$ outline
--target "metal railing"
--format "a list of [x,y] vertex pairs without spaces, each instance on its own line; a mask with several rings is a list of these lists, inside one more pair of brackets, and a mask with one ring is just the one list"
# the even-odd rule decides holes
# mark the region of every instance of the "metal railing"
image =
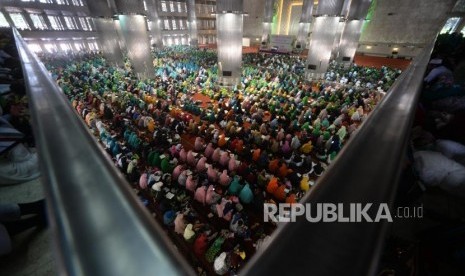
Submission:
[[[25,42],[15,29],[15,36],[25,74],[33,121],[33,127],[38,147],[52,229],[59,260],[59,274],[71,275],[193,275],[194,271],[174,248],[163,231],[134,195],[124,179],[75,113],[67,100],[38,59],[28,50]],[[392,204],[396,190],[401,167],[421,87],[422,80],[433,46],[431,46],[413,61],[411,65],[398,79],[359,130],[355,138],[351,139],[318,182],[303,199],[304,203],[328,202],[345,204],[370,202]],[[309,223],[302,217],[295,222],[282,225],[273,233],[270,245],[255,254],[239,274],[246,275],[373,275],[376,269],[388,223]]]
[[[342,203],[346,208],[355,203],[385,203],[392,206],[396,192],[402,165],[406,152],[417,103],[420,95],[424,76],[434,44],[432,44],[414,59],[409,67],[396,81],[369,117],[360,127],[357,134],[346,144],[336,159],[329,167],[308,194],[302,199],[300,203]],[[375,275],[377,267],[389,223],[384,220],[380,222],[334,223],[322,222],[310,223],[303,217],[298,217],[296,222],[284,224],[273,233],[270,245],[262,251],[256,253],[241,272],[246,275]]]
[[49,219],[55,246],[59,275],[195,275],[193,270],[175,248],[165,233],[134,194],[127,182],[119,172],[84,124],[74,111],[66,98],[43,65],[29,49],[17,30],[13,30],[23,69],[32,117],[33,130],[38,150],[42,175],[42,179],[47,201]]

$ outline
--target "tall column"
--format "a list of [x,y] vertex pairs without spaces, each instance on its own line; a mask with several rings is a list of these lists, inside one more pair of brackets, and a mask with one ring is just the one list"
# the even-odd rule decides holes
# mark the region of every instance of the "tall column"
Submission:
[[187,22],[189,31],[190,43],[191,46],[198,46],[198,37],[197,22],[196,15],[195,0],[187,0],[187,15],[188,17]]
[[125,39],[122,33],[120,22],[118,18],[119,17],[115,17],[114,22],[114,24],[118,39],[118,44],[122,52],[123,56],[127,55],[127,49]]
[[350,4],[349,10],[347,18],[343,32],[340,40],[339,49],[336,59],[339,62],[343,62],[348,66],[353,60],[359,41],[363,24],[368,12],[371,2],[371,0],[352,0]]
[[308,35],[310,32],[310,26],[312,18],[314,0],[304,0],[302,8],[302,12],[301,17],[299,24],[298,34],[297,38],[296,45],[295,44],[296,49],[301,50],[305,49],[307,44],[308,39]]
[[93,20],[99,35],[99,41],[102,53],[107,61],[112,64],[119,66],[123,66],[123,57],[119,43],[119,37],[115,28],[115,24],[113,18],[105,18],[94,18]]
[[153,77],[154,73],[150,45],[147,28],[147,23],[145,17],[141,15],[119,15],[118,18],[120,23],[122,35],[125,39],[128,57],[130,61],[134,71],[139,78],[144,79]]
[[338,24],[332,49],[331,56],[331,60],[332,60],[336,59],[339,53],[339,48],[342,36],[344,31],[346,20],[346,18],[345,17],[341,17]]
[[319,78],[323,77],[325,72],[327,71],[337,29],[340,18],[339,17],[341,13],[344,2],[344,0],[328,0],[326,1],[320,1],[317,8],[317,13],[313,22],[313,30],[308,53],[306,74],[308,78]]
[[243,19],[243,0],[217,0],[217,13],[216,17],[217,23],[217,39],[218,61],[218,80],[220,85],[227,86],[233,86],[240,83],[241,74],[242,52]]
[[133,72],[141,79],[152,78],[154,74],[148,31],[146,18],[142,14],[144,13],[144,9],[142,1],[138,1],[116,0],[115,2],[118,12],[118,18],[121,29],[122,36],[124,37],[125,45],[127,50],[127,54],[133,68]]
[[266,0],[265,3],[264,13],[263,28],[261,43],[262,47],[266,47],[269,44],[272,27],[273,15],[274,10],[274,6],[276,2],[276,0]]
[[147,2],[148,14],[148,18],[150,21],[150,33],[152,38],[151,39],[151,45],[157,48],[161,48],[163,46],[162,35],[162,31],[161,20],[159,16],[159,1],[157,0],[148,0]]
[[345,26],[345,23],[347,19],[349,10],[350,4],[353,0],[345,0],[342,9],[340,16],[340,20],[337,29],[334,41],[330,59],[332,60],[336,59],[339,53],[339,48],[341,40]]
[[115,13],[115,9],[110,6],[106,0],[92,0],[87,2],[96,29],[98,34],[98,39],[102,53],[107,61],[112,64],[119,66],[123,66],[123,57],[121,49],[119,43],[120,40],[116,31],[113,18],[112,18]]

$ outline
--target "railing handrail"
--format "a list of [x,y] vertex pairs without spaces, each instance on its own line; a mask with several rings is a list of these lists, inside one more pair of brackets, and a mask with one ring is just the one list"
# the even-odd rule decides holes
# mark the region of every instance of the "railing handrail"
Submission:
[[29,49],[17,30],[13,29],[14,36],[21,60],[29,99],[34,134],[38,150],[43,183],[48,207],[49,222],[52,231],[59,275],[195,275],[193,270],[175,248],[165,233],[134,194],[127,182],[111,161],[84,124],[76,115],[67,99],[53,80],[44,66]]
[[[404,159],[413,120],[422,85],[422,81],[434,44],[434,42],[412,61],[412,63],[393,85],[372,113],[359,129],[355,139],[350,139],[317,183],[301,201],[301,203],[341,203],[348,209],[350,203],[386,203],[392,208],[402,164]],[[310,275],[314,276],[333,275],[375,275],[388,225],[388,222],[330,223],[321,222],[311,223],[299,216],[295,222],[280,225],[272,235],[270,244],[256,253],[240,273],[244,275]]]

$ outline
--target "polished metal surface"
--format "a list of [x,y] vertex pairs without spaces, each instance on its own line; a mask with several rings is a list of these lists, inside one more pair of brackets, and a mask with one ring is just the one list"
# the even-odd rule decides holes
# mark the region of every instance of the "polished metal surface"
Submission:
[[341,14],[343,6],[345,1],[343,0],[323,0],[325,1],[320,1],[318,2],[316,14],[318,15],[322,15],[337,16]]
[[107,0],[93,0],[89,1],[86,1],[91,16],[94,17],[102,17],[111,18],[116,12]]
[[70,104],[50,76],[46,69],[30,51],[18,32],[14,30],[17,45],[20,55],[28,93],[35,137],[37,144],[44,186],[57,259],[59,275],[194,275],[194,272],[168,239],[164,232],[134,194],[126,181],[73,110]]
[[107,62],[114,65],[124,67],[124,60],[122,51],[119,43],[121,40],[117,31],[117,25],[120,22],[114,22],[116,21],[112,18],[95,17],[93,20],[99,35],[98,36],[100,43],[102,53],[105,58]]
[[139,79],[144,79],[153,78],[155,73],[153,66],[153,60],[151,53],[150,40],[147,27],[147,21],[145,17],[141,15],[118,15],[118,20],[122,36],[124,39],[128,57],[133,69],[133,71]]
[[188,22],[189,36],[189,42],[190,46],[194,46],[194,47],[198,46],[198,33],[197,18],[196,11],[195,0],[188,0],[186,1],[187,9]]
[[144,6],[143,1],[137,0],[113,0],[116,5],[117,10],[118,14],[124,14],[128,15],[139,14],[145,14]]
[[350,4],[348,15],[347,14],[348,19],[355,19],[364,20],[366,17],[368,10],[370,7],[372,0],[352,0]]
[[266,23],[272,23],[274,11],[274,7],[276,2],[276,0],[265,0],[264,11],[263,22]]
[[[318,182],[302,200],[303,203],[383,203],[392,204],[396,191],[400,171],[405,154],[411,127],[421,87],[422,81],[433,45],[430,46],[412,64],[400,77],[359,130],[355,137],[350,140]],[[240,275],[310,275],[314,276],[333,275],[375,275],[387,228],[389,222],[377,223],[310,223],[304,217],[299,217],[296,222],[281,225],[272,236],[271,244],[262,251],[257,252],[242,271]]]

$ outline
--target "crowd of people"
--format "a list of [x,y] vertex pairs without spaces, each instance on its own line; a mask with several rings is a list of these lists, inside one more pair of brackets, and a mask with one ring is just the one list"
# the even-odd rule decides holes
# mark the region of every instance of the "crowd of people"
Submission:
[[78,114],[82,117],[132,186],[138,190],[139,197],[161,223],[180,250],[200,273],[223,275],[238,271],[260,246],[265,246],[276,225],[263,222],[263,203],[296,202],[305,195],[376,105],[400,72],[384,67],[380,69],[352,66],[345,69],[334,63],[327,80],[308,82],[304,79],[302,58],[258,53],[245,55],[241,83],[229,89],[217,86],[216,52],[177,46],[154,52],[154,79],[138,80],[127,65],[123,68],[110,66],[100,54],[86,54],[71,60],[64,57],[42,57],[47,66]]
[[411,134],[410,148],[399,185],[395,204],[399,206],[420,206],[425,211],[421,221],[416,220],[402,226],[407,230],[401,230],[409,235],[395,233],[386,243],[386,247],[381,267],[387,267],[402,275],[414,274],[427,275],[461,275],[465,273],[463,255],[457,253],[465,251],[463,240],[464,234],[464,226],[465,168],[465,67],[465,39],[460,32],[439,34],[424,77],[414,125]]
[[413,142],[415,150],[416,168],[423,183],[429,187],[439,187],[443,190],[461,197],[465,196],[465,132],[463,126],[465,122],[465,102],[464,71],[465,38],[459,33],[439,35],[424,79],[424,84],[421,96],[420,106],[417,116],[416,128],[414,129]]

